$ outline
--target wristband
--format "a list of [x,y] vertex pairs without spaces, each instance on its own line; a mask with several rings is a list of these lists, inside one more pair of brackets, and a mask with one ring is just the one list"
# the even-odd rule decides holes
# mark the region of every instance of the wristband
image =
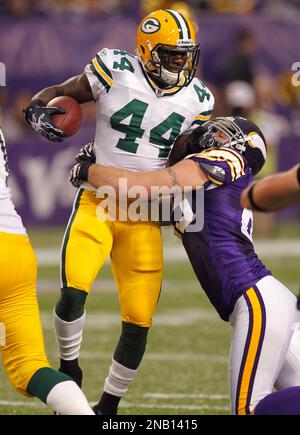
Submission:
[[262,208],[255,203],[253,196],[253,190],[256,184],[256,183],[252,185],[248,191],[247,196],[248,194],[248,198],[252,207],[255,211],[263,212],[267,212],[267,210]]
[[83,161],[80,165],[80,171],[79,169],[78,179],[81,181],[88,181],[88,175],[89,169],[90,167],[93,163],[89,161]]

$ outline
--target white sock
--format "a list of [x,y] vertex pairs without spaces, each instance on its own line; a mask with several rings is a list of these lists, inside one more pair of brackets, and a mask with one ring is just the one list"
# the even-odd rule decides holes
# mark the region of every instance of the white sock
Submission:
[[89,405],[85,396],[83,393],[74,381],[64,381],[55,385],[50,391],[47,397],[46,401],[47,405],[58,413],[62,415],[94,415],[93,411]]
[[67,322],[58,317],[54,308],[54,321],[56,336],[56,341],[60,358],[64,360],[73,360],[78,358],[81,344],[82,340],[82,336],[85,319],[85,313],[79,318],[71,322]]
[[113,359],[112,360],[112,364],[110,368],[108,377],[105,379],[104,390],[105,392],[115,396],[121,397],[128,391],[128,386],[133,379],[137,371],[137,370],[130,369],[124,366]]

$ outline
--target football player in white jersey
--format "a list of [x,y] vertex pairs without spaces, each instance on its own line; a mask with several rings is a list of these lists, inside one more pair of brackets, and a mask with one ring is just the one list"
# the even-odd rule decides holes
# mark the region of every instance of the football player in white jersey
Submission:
[[7,186],[7,180],[9,173],[4,137],[0,127],[0,262],[1,268],[0,291],[0,347],[4,367],[11,383],[15,389],[26,396],[37,397],[57,412],[61,414],[77,414],[90,415],[94,414],[81,390],[70,377],[51,368],[46,355],[36,292],[37,262],[27,234],[20,217],[17,213],[11,200],[10,190]]
[[[192,23],[180,13],[167,9],[154,12],[145,17],[138,27],[136,56],[119,49],[101,49],[81,75],[71,78],[62,84],[47,88],[35,95],[25,112],[25,119],[37,132],[54,141],[63,140],[65,134],[54,126],[50,116],[57,108],[46,108],[47,103],[54,97],[64,95],[73,97],[80,103],[94,100],[96,104],[97,120],[94,145],[97,163],[137,171],[145,171],[163,168],[175,140],[181,132],[193,125],[200,124],[210,119],[215,99],[209,89],[195,76],[199,55],[199,48]],[[148,333],[160,294],[163,268],[161,232],[159,224],[154,222],[112,221],[101,221],[97,216],[97,207],[101,201],[96,196],[95,189],[87,183],[77,193],[72,214],[64,236],[61,261],[61,297],[55,308],[55,327],[61,362],[60,370],[70,375],[81,385],[82,373],[78,363],[78,359],[85,317],[84,306],[87,295],[98,273],[109,255],[115,280],[118,286],[121,309],[122,332],[114,354],[108,376],[105,381],[104,390],[99,402],[94,409],[98,414],[116,414],[119,401],[133,379],[144,354]]]

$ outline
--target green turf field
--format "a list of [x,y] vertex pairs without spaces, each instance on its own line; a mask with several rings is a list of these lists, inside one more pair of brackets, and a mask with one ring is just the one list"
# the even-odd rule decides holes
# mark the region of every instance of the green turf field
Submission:
[[[231,329],[230,325],[220,320],[197,283],[188,261],[166,261],[163,289],[153,327],[150,331],[147,352],[139,371],[126,396],[120,403],[120,414],[167,414],[171,415],[198,414],[229,414],[229,404],[227,372]],[[87,302],[87,319],[81,355],[81,365],[84,371],[84,390],[91,403],[98,400],[120,330],[119,311],[117,292],[107,264],[98,279]],[[58,362],[54,337],[51,312],[59,294],[59,270],[57,266],[41,266],[39,272],[39,297],[48,355],[53,366],[57,367]],[[0,407],[0,414],[51,414],[51,411],[37,400],[24,397],[12,390],[1,368]],[[280,257],[273,259],[265,259],[272,272],[297,294],[300,280],[299,258]],[[57,247],[62,233],[55,230],[45,232],[41,230],[31,233],[33,243],[35,247]],[[177,242],[172,239],[171,246],[177,246]]]

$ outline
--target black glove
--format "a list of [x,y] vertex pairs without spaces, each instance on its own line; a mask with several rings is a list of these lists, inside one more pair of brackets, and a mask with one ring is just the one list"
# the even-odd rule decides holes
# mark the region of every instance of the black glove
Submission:
[[94,147],[94,141],[92,141],[83,147],[82,147],[79,152],[75,157],[75,161],[78,163],[80,163],[84,161],[88,161],[92,163],[95,163],[96,161],[96,157]]
[[65,133],[54,125],[51,119],[51,115],[56,114],[63,114],[67,111],[65,109],[57,107],[46,107],[42,100],[36,99],[38,100],[32,100],[28,106],[23,110],[25,119],[30,126],[37,132],[48,139],[48,140],[57,142],[61,141],[66,137]]
[[83,160],[82,162],[78,163],[75,164],[71,170],[69,179],[72,185],[77,188],[86,181],[88,180],[88,172],[91,165],[94,163],[88,160]]
[[71,170],[70,177],[70,181],[73,186],[77,188],[84,182],[88,180],[88,171],[90,166],[96,162],[96,157],[94,147],[94,141],[91,142],[82,147],[79,152],[75,157],[76,163]]
[[202,151],[207,148],[209,148],[214,145],[213,144],[212,139],[213,141],[213,136],[211,136],[212,132],[210,131],[209,127],[202,125],[204,126],[198,126],[197,128],[193,129],[189,135],[188,141],[187,144],[187,155],[197,153]]

